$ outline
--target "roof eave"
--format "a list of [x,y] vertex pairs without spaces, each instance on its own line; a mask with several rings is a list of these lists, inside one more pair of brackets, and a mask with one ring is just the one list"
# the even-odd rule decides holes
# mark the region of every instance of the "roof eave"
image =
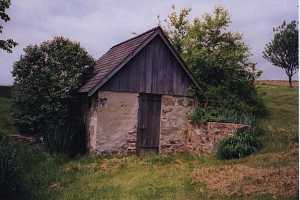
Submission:
[[178,61],[191,80],[192,82],[198,90],[202,90],[201,89],[198,83],[187,66],[186,66],[184,62],[180,56],[176,51],[169,41],[167,37],[160,26],[153,29],[156,29],[154,33],[141,45],[130,55],[125,58],[124,61],[122,61],[120,65],[107,74],[96,86],[92,88],[87,92],[88,96],[91,96],[107,82],[112,77],[125,65],[137,54],[147,45],[158,35],[160,36],[166,45]]
[[109,73],[94,87],[88,91],[88,96],[91,96],[99,89],[113,76],[125,65],[138,53],[149,43],[153,40],[152,39],[158,35],[158,32],[156,31],[141,45],[130,55],[124,59],[119,66],[114,69]]

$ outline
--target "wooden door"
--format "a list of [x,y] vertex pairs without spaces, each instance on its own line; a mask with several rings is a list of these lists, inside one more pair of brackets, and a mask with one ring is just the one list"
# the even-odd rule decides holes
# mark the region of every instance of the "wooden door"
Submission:
[[138,120],[137,143],[137,153],[139,154],[150,151],[153,151],[158,153],[159,149],[160,124],[161,102],[161,96],[159,95],[147,94],[140,94],[139,99],[139,107]]

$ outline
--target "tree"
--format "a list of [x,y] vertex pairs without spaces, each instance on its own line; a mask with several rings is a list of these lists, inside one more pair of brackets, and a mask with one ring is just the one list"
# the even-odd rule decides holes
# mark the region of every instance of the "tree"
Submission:
[[298,35],[297,22],[292,20],[289,24],[284,21],[283,24],[278,27],[273,29],[274,37],[272,41],[267,44],[263,53],[263,57],[274,65],[283,69],[288,77],[289,82],[289,86],[292,87],[292,78],[299,68],[298,63]]
[[258,102],[253,80],[257,78],[262,72],[256,70],[255,66],[248,61],[251,54],[248,47],[243,41],[241,33],[230,32],[228,28],[231,22],[229,14],[227,10],[221,7],[216,7],[212,14],[206,14],[201,18],[195,18],[189,21],[189,16],[191,9],[182,9],[178,14],[174,6],[173,11],[165,21],[166,25],[164,29],[171,41],[191,70],[201,86],[202,90],[196,94],[202,107],[209,107],[215,109],[231,109],[240,112],[252,113],[258,111]]
[[[167,26],[165,29],[170,37],[172,41],[172,43],[177,52],[181,54],[185,51],[184,50],[185,45],[184,45],[186,37],[188,33],[190,26],[189,20],[187,18],[192,9],[183,8],[179,14],[178,15],[175,9],[175,7],[173,4],[172,8],[173,10],[167,19],[170,21],[164,20],[167,24]],[[161,24],[161,23],[158,15],[159,25]]]
[[[80,44],[61,37],[56,37],[52,40],[44,42],[40,45],[33,45],[27,46],[24,50],[25,54],[21,56],[20,60],[14,64],[12,73],[14,78],[13,92],[14,96],[14,110],[13,115],[16,127],[20,133],[32,133],[38,135],[43,136],[50,148],[55,147],[54,151],[59,151],[66,148],[63,146],[70,143],[67,139],[67,132],[71,132],[72,127],[79,124],[80,119],[75,117],[81,117],[78,102],[80,97],[77,95],[77,91],[81,85],[85,82],[92,69],[94,62],[93,58],[89,56],[86,50],[80,47]],[[55,138],[60,138],[64,141],[56,141]],[[68,136],[73,138],[73,135]]]
[[[6,9],[8,9],[9,8],[11,3],[10,0],[0,0],[0,18],[5,22],[9,21],[10,19],[10,18],[6,13]],[[16,42],[11,39],[6,39],[8,40],[0,40],[0,49],[2,49],[10,53],[12,53],[12,48],[16,46],[17,44]],[[3,31],[3,27],[4,26],[0,25],[0,33],[4,32]]]

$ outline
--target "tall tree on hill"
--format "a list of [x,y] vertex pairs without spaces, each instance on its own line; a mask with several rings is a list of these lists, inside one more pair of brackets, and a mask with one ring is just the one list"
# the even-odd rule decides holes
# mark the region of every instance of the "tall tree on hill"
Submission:
[[284,20],[283,24],[278,27],[273,29],[274,37],[271,42],[267,43],[263,53],[263,57],[274,65],[283,69],[288,77],[289,82],[289,86],[292,87],[292,78],[299,68],[298,63],[298,56],[299,52],[298,47],[298,30],[296,21],[291,21],[290,23],[286,23]]
[[248,47],[244,42],[241,33],[231,32],[228,28],[231,22],[229,14],[227,10],[221,7],[216,7],[211,14],[207,13],[202,17],[191,19],[190,16],[191,9],[183,8],[178,13],[173,5],[173,10],[169,16],[164,22],[164,29],[172,43],[185,61],[191,70],[201,86],[203,90],[197,95],[200,103],[203,103],[202,107],[208,107],[224,109],[224,108],[238,111],[251,112],[256,111],[257,97],[253,81],[261,73],[249,62],[250,51]]
[[[6,9],[8,9],[9,8],[11,3],[10,0],[0,0],[0,19],[5,22],[9,21],[10,19],[10,18],[6,13]],[[2,49],[10,53],[12,53],[12,48],[16,46],[17,44],[14,40],[10,39],[4,40],[0,39],[0,49]],[[3,29],[3,25],[0,25],[0,34],[2,33]]]

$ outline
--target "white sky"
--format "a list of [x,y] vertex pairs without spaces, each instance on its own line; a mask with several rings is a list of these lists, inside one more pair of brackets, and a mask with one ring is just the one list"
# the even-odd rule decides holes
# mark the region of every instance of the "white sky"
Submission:
[[9,85],[13,83],[13,79],[11,73],[13,63],[18,60],[20,56],[23,52],[23,48],[30,44],[37,44],[43,41],[48,40],[56,36],[63,36],[79,42],[94,58],[98,58],[113,45],[129,38],[133,36],[131,32],[141,33],[157,25],[157,15],[160,15],[162,20],[170,13],[173,3],[177,9],[182,8],[192,8],[192,17],[197,17],[201,16],[206,12],[212,12],[215,6],[222,6],[229,10],[232,22],[230,30],[242,33],[246,42],[249,46],[253,55],[251,61],[257,63],[258,68],[264,71],[261,79],[286,79],[284,72],[279,68],[273,66],[262,58],[262,52],[266,43],[272,39],[272,28],[279,25],[285,20],[298,20],[297,0],[253,0],[249,1],[237,0],[214,0],[146,0],[113,0],[70,0],[66,1],[54,0],[12,0],[12,4],[8,11],[11,20],[4,25],[4,30],[1,38],[13,38],[19,45],[15,48],[13,53],[9,54],[0,50],[0,85]]

